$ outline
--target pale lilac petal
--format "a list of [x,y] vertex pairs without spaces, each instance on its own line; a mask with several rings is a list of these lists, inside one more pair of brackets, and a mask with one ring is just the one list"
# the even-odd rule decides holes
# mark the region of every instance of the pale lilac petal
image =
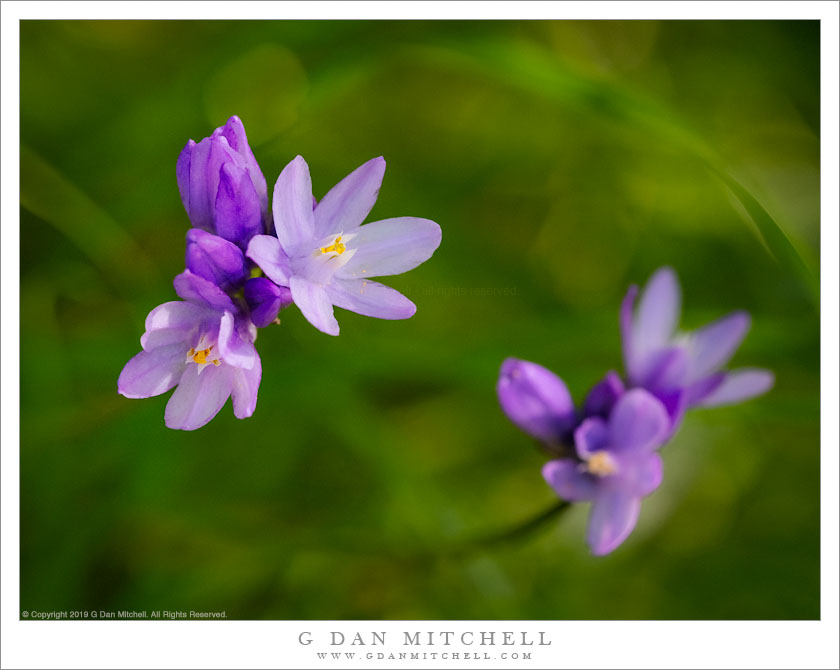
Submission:
[[217,366],[208,365],[199,373],[199,365],[189,364],[183,373],[176,389],[167,404],[165,412],[165,425],[171,429],[194,430],[208,423],[220,410],[231,393],[233,368],[226,365]]
[[364,278],[400,274],[416,267],[430,258],[441,242],[441,230],[438,224],[428,219],[409,217],[400,217],[369,223],[356,229],[355,236],[349,243],[356,251],[355,255],[338,271],[337,276],[344,278]]
[[385,171],[385,161],[381,156],[368,161],[351,173],[329,191],[315,207],[315,237],[320,238],[337,233],[347,233],[361,225],[375,204]]
[[191,158],[192,151],[196,144],[192,139],[190,139],[179,156],[176,163],[176,176],[180,195],[184,207],[189,215],[190,210],[190,180]]
[[292,304],[291,290],[284,286],[279,286],[265,277],[256,277],[248,280],[244,288],[244,297],[249,306],[251,319],[256,326],[262,328],[272,323],[277,317],[280,310]]
[[624,394],[616,404],[610,417],[609,424],[611,436],[611,443],[616,450],[625,450],[644,451],[654,449],[661,445],[667,434],[671,424],[667,411],[660,401],[644,389],[632,389]]
[[543,466],[542,473],[545,480],[558,496],[564,500],[571,502],[589,501],[594,499],[598,491],[596,479],[583,471],[578,462],[570,459],[551,460]]
[[247,249],[247,256],[259,266],[269,279],[279,286],[288,286],[291,273],[288,257],[283,250],[278,239],[274,236],[258,235],[251,239]]
[[330,335],[339,335],[339,326],[333,314],[333,306],[326,291],[322,286],[315,284],[297,276],[291,276],[289,285],[293,300],[308,321],[319,330]]
[[587,541],[593,554],[598,555],[604,555],[613,551],[627,538],[634,528],[638,519],[640,508],[640,499],[621,490],[612,489],[600,491],[598,496],[593,503],[588,524]]
[[273,195],[273,210],[275,227],[278,239],[287,255],[294,255],[298,252],[312,251],[307,247],[313,246],[314,232],[314,214],[312,208],[312,185],[308,166],[302,156],[297,156],[282,171],[275,185]]
[[232,377],[231,394],[234,414],[237,418],[242,419],[250,417],[255,410],[261,377],[261,361],[257,354],[253,367],[247,370],[238,368],[233,371]]
[[602,381],[601,381],[592,388],[586,398],[584,405],[584,415],[588,417],[593,416],[604,418],[608,417],[613,407],[624,391],[624,385],[621,379],[617,373],[613,371],[609,371]]
[[231,312],[226,311],[221,318],[219,330],[218,342],[220,357],[226,364],[243,369],[250,369],[254,366],[257,355],[256,350],[252,342],[242,337],[236,326],[234,316]]
[[640,377],[640,364],[639,357],[634,348],[633,333],[633,314],[635,302],[638,294],[638,287],[635,285],[631,285],[622,301],[620,309],[619,320],[623,354],[626,372],[629,379],[637,383]]
[[226,162],[221,166],[218,187],[214,204],[214,221],[216,234],[245,249],[252,236],[265,232],[260,202],[254,186],[246,169],[231,162]]
[[592,417],[584,420],[574,431],[574,438],[577,455],[586,461],[594,452],[603,450],[609,446],[610,438],[610,431],[606,422],[600,418],[596,417]]
[[698,404],[717,389],[726,378],[728,373],[723,370],[700,379],[691,384],[686,390],[685,395],[685,402],[687,406],[694,406]]
[[142,351],[129,360],[123,369],[118,380],[118,392],[128,398],[146,398],[158,395],[171,389],[177,382],[185,367],[186,348],[182,343],[164,346],[148,351]]
[[[653,352],[667,346],[677,326],[680,313],[681,293],[676,275],[671,268],[666,267],[658,270],[650,279],[643,292],[633,321],[632,334],[632,347],[635,366],[645,366],[648,356]],[[641,372],[635,369],[634,373]]]
[[773,386],[775,378],[771,371],[762,369],[743,368],[729,372],[721,384],[710,394],[697,404],[703,407],[713,407],[738,403],[767,392]]
[[689,381],[696,381],[719,369],[729,361],[745,336],[750,326],[750,317],[748,313],[739,310],[691,333],[690,344],[691,362],[689,376]]
[[173,283],[177,295],[183,299],[199,306],[204,306],[219,310],[225,310],[233,312],[237,311],[230,297],[221,289],[211,282],[185,269],[185,271],[174,278]]
[[530,435],[547,443],[561,442],[573,428],[575,420],[575,410],[573,401],[565,384],[556,374],[537,364],[509,357],[503,363],[497,385],[497,391],[501,407],[513,423]]
[[240,248],[233,243],[221,237],[196,228],[188,230],[185,257],[187,269],[215,284],[226,291],[235,290],[242,286],[248,276],[245,258]]
[[375,282],[361,279],[355,280],[343,280],[336,278],[326,287],[330,300],[335,306],[367,316],[384,319],[408,319],[416,313],[416,307],[413,302],[394,289]]
[[634,478],[631,492],[639,496],[646,496],[650,494],[661,485],[663,478],[663,462],[658,453],[653,453],[646,457],[639,465],[634,473]]
[[189,341],[192,333],[208,314],[208,310],[188,302],[178,301],[171,301],[158,306],[150,312],[146,319],[145,324],[146,331],[141,338],[141,345],[144,350],[151,350],[162,346]]
[[257,194],[263,219],[268,225],[268,208],[267,185],[266,180],[259,166],[249,145],[243,123],[236,115],[230,117],[224,126],[216,129],[213,135],[220,134],[225,137],[231,148],[243,158],[248,174]]

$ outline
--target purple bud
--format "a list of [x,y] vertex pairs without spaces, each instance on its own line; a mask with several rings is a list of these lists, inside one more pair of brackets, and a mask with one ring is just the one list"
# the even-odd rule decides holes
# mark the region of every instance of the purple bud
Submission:
[[586,398],[584,406],[584,413],[585,417],[597,416],[606,419],[609,415],[613,407],[624,391],[624,385],[618,374],[613,371],[609,371],[601,381],[592,388]]
[[497,385],[498,396],[501,406],[510,419],[523,430],[537,439],[550,444],[565,441],[574,425],[576,416],[573,401],[563,381],[552,372],[541,366],[534,363],[513,358],[508,358],[503,363]]
[[278,286],[266,278],[262,277],[250,278],[245,284],[244,295],[251,311],[251,320],[258,327],[266,327],[276,319],[280,310],[292,304],[291,290],[287,287]]
[[193,273],[212,282],[227,292],[238,289],[244,283],[248,276],[245,258],[241,250],[234,244],[216,235],[194,228],[187,232],[186,255],[186,267]]
[[193,226],[222,237],[244,249],[252,236],[269,231],[270,227],[265,179],[248,145],[243,126],[238,117],[231,117],[225,126],[216,129],[213,134],[197,143],[190,140],[180,154],[176,166],[176,174],[181,198]]

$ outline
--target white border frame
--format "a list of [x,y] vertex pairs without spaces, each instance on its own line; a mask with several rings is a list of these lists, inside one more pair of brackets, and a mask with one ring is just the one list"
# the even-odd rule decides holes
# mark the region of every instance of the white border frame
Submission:
[[[840,663],[838,648],[838,480],[840,432],[838,428],[838,343],[839,269],[838,146],[838,10],[836,2],[432,2],[340,2],[121,2],[3,2],[2,7],[2,259],[2,488],[2,596],[0,618],[3,629],[2,668],[34,668],[341,667],[341,661],[318,662],[311,647],[298,645],[298,635],[305,630],[323,642],[331,631],[386,631],[395,639],[405,631],[545,631],[553,646],[536,648],[530,662],[425,659],[421,662],[371,661],[372,667],[481,667],[674,668],[678,667],[779,668],[837,668]],[[199,13],[203,19],[295,19],[328,17],[334,19],[560,19],[817,19],[821,21],[821,273],[822,300],[821,341],[821,621],[814,622],[327,622],[268,621],[264,622],[25,622],[19,620],[19,210],[19,19],[193,19]],[[391,645],[385,651],[412,651]],[[447,651],[442,646],[425,651]],[[354,667],[367,667],[355,659]]]

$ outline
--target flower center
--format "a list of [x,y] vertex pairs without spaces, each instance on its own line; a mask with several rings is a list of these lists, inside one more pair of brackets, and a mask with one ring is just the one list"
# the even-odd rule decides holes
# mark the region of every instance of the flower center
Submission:
[[618,471],[618,465],[614,459],[605,451],[597,451],[586,461],[586,469],[592,474],[602,477],[614,474]]
[[212,346],[202,349],[190,348],[187,354],[187,362],[191,361],[199,365],[203,366],[212,362],[213,365],[218,367],[222,362],[217,358],[207,360],[214,346]]
[[324,254],[331,252],[335,252],[338,256],[346,251],[346,245],[341,242],[343,236],[339,235],[335,239],[331,245],[320,248],[321,253]]

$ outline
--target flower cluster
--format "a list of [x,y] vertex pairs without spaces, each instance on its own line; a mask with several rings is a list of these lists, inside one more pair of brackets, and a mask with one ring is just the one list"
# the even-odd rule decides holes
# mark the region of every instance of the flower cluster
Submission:
[[770,390],[775,379],[770,371],[751,368],[723,370],[749,329],[750,317],[744,312],[735,312],[691,333],[676,333],[680,312],[680,288],[674,271],[663,267],[651,277],[636,306],[638,288],[632,285],[621,305],[620,322],[625,370],[624,379],[612,370],[590,390],[581,408],[576,408],[564,381],[538,364],[511,358],[503,363],[497,387],[501,407],[513,422],[561,458],[547,462],[542,471],[546,481],[562,499],[572,502],[592,502],[586,539],[594,555],[610,553],[626,539],[637,523],[641,500],[660,486],[664,470],[658,451],[677,430],[687,409],[737,403]]
[[433,220],[409,217],[393,218],[362,225],[376,201],[386,167],[382,157],[368,161],[332,188],[318,203],[313,196],[308,166],[300,155],[289,163],[276,181],[270,210],[266,181],[248,143],[242,122],[235,116],[200,142],[189,141],[177,159],[176,172],[180,195],[192,226],[186,237],[186,269],[174,279],[175,292],[182,300],[164,303],[149,312],[141,342],[142,350],[125,365],[118,380],[118,392],[129,398],[149,398],[177,387],[166,406],[165,424],[172,429],[194,430],[208,423],[231,396],[235,417],[244,419],[254,414],[261,377],[261,361],[254,345],[258,330],[275,322],[280,311],[294,303],[313,326],[329,335],[339,335],[334,306],[381,319],[406,319],[416,313],[415,305],[404,295],[370,278],[403,273],[428,260],[441,242],[441,229]]

